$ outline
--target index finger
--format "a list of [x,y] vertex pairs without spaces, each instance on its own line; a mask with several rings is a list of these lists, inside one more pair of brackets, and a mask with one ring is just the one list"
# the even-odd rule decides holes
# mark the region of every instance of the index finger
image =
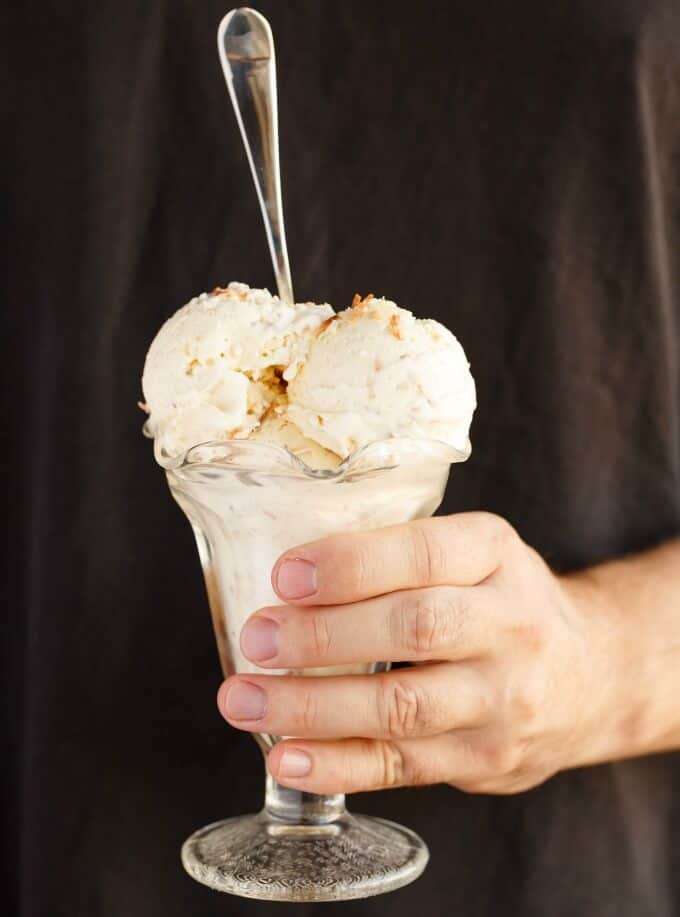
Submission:
[[357,601],[397,590],[448,584],[462,586],[473,586],[483,581],[500,566],[508,540],[516,533],[502,517],[481,511],[421,520],[368,532],[335,535],[287,551],[277,562],[271,575],[275,592],[286,602],[296,604],[340,604]]

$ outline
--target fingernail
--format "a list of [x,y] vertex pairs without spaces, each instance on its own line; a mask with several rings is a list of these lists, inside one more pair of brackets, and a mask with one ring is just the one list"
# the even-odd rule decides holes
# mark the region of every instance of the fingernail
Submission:
[[263,718],[266,708],[266,694],[260,687],[246,682],[236,681],[228,689],[224,703],[225,713],[228,718],[236,720],[257,720]]
[[242,651],[247,658],[253,661],[264,661],[276,656],[278,649],[278,642],[279,626],[277,622],[271,619],[263,617],[255,617],[248,620],[242,630],[240,639]]
[[276,572],[276,589],[281,597],[289,599],[303,598],[314,594],[317,590],[316,575],[316,565],[309,561],[295,558],[284,560],[279,566]]
[[291,748],[284,751],[280,759],[278,771],[278,776],[286,778],[296,778],[305,776],[310,772],[312,764],[310,756],[306,753],[299,749]]

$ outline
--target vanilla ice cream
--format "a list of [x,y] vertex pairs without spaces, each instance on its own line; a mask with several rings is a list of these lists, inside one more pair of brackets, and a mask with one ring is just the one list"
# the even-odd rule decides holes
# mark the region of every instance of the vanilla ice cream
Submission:
[[463,348],[449,330],[434,320],[416,319],[412,313],[385,299],[356,297],[351,307],[337,314],[326,304],[286,304],[266,291],[235,283],[193,299],[164,324],[148,351],[142,382],[151,431],[161,455],[177,457],[199,443],[247,438],[285,447],[315,469],[332,469],[356,450],[372,442],[396,438],[437,440],[452,446],[465,457],[469,452],[469,428],[476,405],[475,386]]
[[345,456],[370,442],[395,437],[404,437],[441,440],[463,453],[469,450],[468,433],[476,403],[475,386],[463,348],[450,331],[436,321],[417,319],[408,311],[387,300],[369,296],[362,300],[356,297],[353,306],[335,316],[317,335],[304,362],[287,388],[287,416],[305,435],[335,453]]
[[286,449],[301,459],[311,468],[318,470],[325,470],[337,467],[341,460],[337,454],[325,449],[313,440],[305,437],[297,427],[284,416],[280,416],[273,412],[264,418],[260,426],[248,437],[252,441],[258,441],[280,446]]
[[314,331],[334,313],[331,306],[311,303],[287,305],[266,290],[252,289],[244,284],[232,283],[226,289],[218,288],[210,294],[204,293],[183,306],[162,326],[151,345],[145,363],[142,384],[149,420],[148,427],[161,449],[169,455],[176,455],[201,442],[246,437],[257,428],[266,412],[285,397],[285,387],[305,358]]

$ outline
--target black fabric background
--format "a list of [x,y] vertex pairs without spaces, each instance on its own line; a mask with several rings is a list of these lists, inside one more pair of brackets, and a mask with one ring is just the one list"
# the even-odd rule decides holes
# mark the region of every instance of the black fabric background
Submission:
[[[261,802],[261,765],[254,742],[224,725],[213,703],[220,676],[191,531],[170,498],[141,429],[139,378],[146,348],[162,320],[192,295],[233,279],[273,285],[254,192],[217,61],[214,30],[227,7],[215,0],[45,0],[10,4],[4,14],[4,195],[8,225],[4,249],[3,415],[5,520],[2,726],[5,849],[0,911],[12,917],[172,917],[270,914],[276,906],[218,896],[183,876],[177,854],[188,832],[215,818],[255,809]],[[345,306],[355,292],[383,294],[452,326],[469,353],[480,394],[472,459],[453,472],[444,509],[484,508],[503,514],[558,568],[573,568],[651,544],[680,531],[679,245],[680,241],[680,18],[677,0],[457,0],[450,4],[316,0],[261,0],[278,40],[286,213],[296,294]],[[671,917],[680,911],[680,757],[670,755],[562,774],[527,794],[506,798],[467,796],[445,786],[353,798],[353,809],[394,817],[421,832],[433,850],[430,868],[417,884],[388,896],[351,904],[287,907],[287,914],[609,917]]]

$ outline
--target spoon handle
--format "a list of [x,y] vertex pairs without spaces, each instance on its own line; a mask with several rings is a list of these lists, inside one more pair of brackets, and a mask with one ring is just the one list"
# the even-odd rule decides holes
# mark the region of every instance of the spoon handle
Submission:
[[256,11],[248,8],[231,10],[222,20],[218,29],[218,52],[252,173],[262,213],[280,300],[290,303],[294,301],[284,225],[280,174],[275,50],[271,28],[267,20]]

